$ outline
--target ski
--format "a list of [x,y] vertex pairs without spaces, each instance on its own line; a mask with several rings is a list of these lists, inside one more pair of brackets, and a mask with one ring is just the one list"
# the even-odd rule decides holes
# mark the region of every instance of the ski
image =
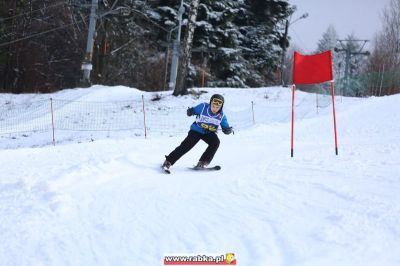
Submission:
[[[190,170],[199,171],[216,171],[221,170],[221,166],[217,165],[216,166],[208,167],[199,167],[193,166],[195,167],[189,167]],[[171,174],[171,173],[170,169],[167,168],[163,166],[161,166],[162,171],[167,174]]]
[[217,165],[216,166],[208,167],[199,167],[193,166],[195,167],[190,167],[189,169],[197,171],[216,171],[221,170],[221,166]]

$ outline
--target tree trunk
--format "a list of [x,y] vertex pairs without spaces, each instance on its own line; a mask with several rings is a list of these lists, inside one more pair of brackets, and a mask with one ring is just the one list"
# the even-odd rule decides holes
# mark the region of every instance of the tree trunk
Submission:
[[182,55],[180,61],[180,71],[178,71],[177,83],[173,94],[175,96],[188,94],[187,93],[186,81],[189,67],[191,60],[191,56],[192,44],[194,33],[197,14],[200,0],[192,0],[190,6],[190,10],[188,20],[188,24],[186,28],[184,41],[183,42],[183,48]]

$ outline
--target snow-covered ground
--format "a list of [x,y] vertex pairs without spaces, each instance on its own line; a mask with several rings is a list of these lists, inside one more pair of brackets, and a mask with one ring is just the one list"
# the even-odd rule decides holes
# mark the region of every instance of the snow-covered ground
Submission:
[[[263,88],[259,89],[210,89],[197,100],[192,96],[174,97],[164,91],[161,101],[153,102],[151,93],[144,93],[146,105],[154,112],[148,138],[128,131],[114,132],[91,132],[85,135],[80,131],[56,131],[57,146],[51,146],[51,132],[29,133],[23,137],[6,135],[0,139],[0,265],[161,265],[165,254],[216,254],[235,253],[238,265],[272,266],[277,265],[380,265],[400,265],[400,151],[399,134],[400,130],[399,95],[366,99],[336,97],[339,155],[335,156],[331,105],[319,109],[317,114],[315,106],[316,95],[297,91],[294,158],[290,158],[290,129],[291,93],[289,88]],[[185,108],[208,99],[216,91],[226,97],[225,111],[236,133],[228,136],[220,133],[221,145],[212,163],[222,165],[222,170],[214,172],[193,172],[187,168],[196,162],[207,145],[200,143],[172,167],[172,175],[161,174],[159,167],[166,155],[183,140],[193,118],[186,118]],[[24,104],[53,98],[68,101],[116,101],[141,100],[142,92],[124,87],[97,86],[90,89],[69,90],[50,95],[0,95],[1,105]],[[64,116],[75,117],[77,111],[66,102],[60,108]],[[116,112],[104,112],[99,114],[104,121],[115,121]],[[252,122],[251,100],[254,104],[256,125]],[[168,125],[176,122],[178,126],[167,135]],[[168,122],[164,124],[156,117],[161,117]]]

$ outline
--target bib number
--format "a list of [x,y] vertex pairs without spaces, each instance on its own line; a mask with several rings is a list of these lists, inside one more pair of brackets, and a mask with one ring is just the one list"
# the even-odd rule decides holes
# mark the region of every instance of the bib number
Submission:
[[201,123],[201,127],[207,130],[212,132],[216,132],[217,130],[217,128],[215,126],[206,124],[205,123]]

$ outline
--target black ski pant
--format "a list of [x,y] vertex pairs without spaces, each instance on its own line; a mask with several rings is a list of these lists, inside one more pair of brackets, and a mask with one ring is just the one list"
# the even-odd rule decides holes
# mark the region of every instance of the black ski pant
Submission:
[[208,147],[202,155],[199,161],[210,163],[219,147],[220,141],[216,133],[212,132],[206,134],[202,134],[193,130],[190,130],[187,136],[177,148],[169,154],[166,158],[172,165],[177,161],[185,154],[190,150],[198,143],[200,139],[207,143]]

